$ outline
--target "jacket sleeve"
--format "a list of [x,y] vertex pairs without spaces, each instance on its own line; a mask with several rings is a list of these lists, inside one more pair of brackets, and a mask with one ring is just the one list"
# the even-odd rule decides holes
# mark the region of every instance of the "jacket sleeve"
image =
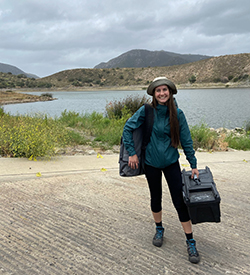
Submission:
[[130,118],[129,118],[125,124],[123,131],[123,140],[125,147],[129,154],[129,156],[132,156],[136,154],[133,138],[133,131],[137,128],[141,126],[145,119],[145,106],[143,106]]
[[181,145],[183,149],[186,156],[186,158],[190,164],[191,168],[197,168],[197,160],[195,156],[195,152],[193,148],[193,142],[192,140],[190,131],[184,114],[182,110],[178,109],[179,117],[180,138]]

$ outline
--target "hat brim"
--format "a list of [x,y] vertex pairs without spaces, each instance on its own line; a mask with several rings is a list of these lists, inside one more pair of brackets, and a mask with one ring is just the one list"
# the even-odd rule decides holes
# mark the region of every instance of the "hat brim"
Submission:
[[147,93],[152,96],[153,96],[154,89],[159,86],[163,85],[167,85],[172,90],[173,94],[177,94],[177,89],[174,83],[171,81],[167,79],[159,79],[155,81],[150,84],[147,89]]

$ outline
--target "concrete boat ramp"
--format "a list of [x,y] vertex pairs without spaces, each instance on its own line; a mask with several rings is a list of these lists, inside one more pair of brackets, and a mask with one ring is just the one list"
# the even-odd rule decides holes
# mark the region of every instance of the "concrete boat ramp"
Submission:
[[[163,221],[165,229],[164,245],[160,248],[154,247],[152,241],[155,229],[149,206],[149,193],[145,177],[121,178],[118,173],[118,155],[84,155],[59,157],[48,161],[44,160],[32,161],[25,159],[0,158],[0,274],[31,275],[40,274],[45,275],[84,274],[129,274],[133,275],[148,274],[152,275],[169,274],[250,274],[250,152],[234,151],[233,152],[197,153],[198,168],[210,167],[221,196],[221,223],[206,223],[194,225],[194,234],[201,257],[200,263],[196,265],[189,263],[186,249],[185,238],[171,201],[166,183],[163,184]],[[181,154],[180,161],[182,168],[188,169],[185,157]]]

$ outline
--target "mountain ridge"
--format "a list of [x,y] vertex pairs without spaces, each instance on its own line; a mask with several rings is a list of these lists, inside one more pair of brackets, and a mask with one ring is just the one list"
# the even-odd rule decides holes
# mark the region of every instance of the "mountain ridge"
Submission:
[[212,56],[201,55],[197,54],[181,54],[165,51],[152,51],[141,49],[135,49],[129,51],[122,54],[117,57],[113,58],[107,62],[102,62],[95,66],[94,69],[117,68],[117,67],[122,68],[129,68],[154,67],[163,67],[167,66],[180,65],[188,63],[194,62],[205,59],[211,58]]
[[40,78],[34,74],[28,73],[25,72],[18,68],[18,67],[11,65],[3,63],[0,63],[0,72],[5,73],[10,73],[14,75],[22,75],[22,74],[28,77],[29,78]]

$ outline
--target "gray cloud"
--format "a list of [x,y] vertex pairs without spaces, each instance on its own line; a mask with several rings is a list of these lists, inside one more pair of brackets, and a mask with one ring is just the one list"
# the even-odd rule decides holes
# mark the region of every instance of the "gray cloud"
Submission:
[[41,76],[45,76],[62,70],[76,68],[91,68],[101,62],[106,61],[132,49],[164,50],[174,52],[213,55],[222,55],[249,52],[250,46],[250,0],[244,0],[161,0],[150,1],[146,0],[123,0],[119,1],[111,0],[87,0],[46,0],[42,1],[28,0],[0,0],[0,62],[14,65],[25,71]]

